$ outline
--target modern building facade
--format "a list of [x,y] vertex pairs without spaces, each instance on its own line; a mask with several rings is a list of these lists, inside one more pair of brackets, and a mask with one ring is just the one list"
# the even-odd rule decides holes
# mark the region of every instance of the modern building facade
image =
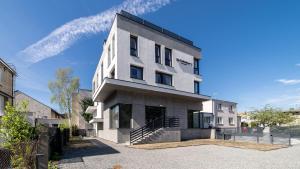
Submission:
[[30,96],[21,91],[17,90],[15,92],[15,99],[14,104],[18,106],[19,105],[24,101],[28,103],[28,108],[27,106],[28,112],[28,119],[30,123],[34,125],[36,122],[37,119],[40,123],[47,124],[50,126],[57,126],[62,121],[60,120],[64,118],[64,116],[56,111],[50,107]]
[[115,16],[112,26],[107,39],[103,45],[103,50],[93,78],[92,96],[96,109],[92,108],[95,116],[94,127],[99,137],[119,143],[129,142],[132,135],[132,131],[137,131],[151,123],[161,118],[169,120],[168,123],[176,118],[179,123],[174,127],[170,127],[164,130],[163,134],[159,137],[159,141],[178,141],[182,139],[188,139],[191,137],[210,137],[211,133],[210,129],[202,129],[201,127],[195,128],[191,127],[194,119],[188,117],[192,112],[201,112],[203,101],[207,101],[211,98],[200,94],[200,84],[202,80],[199,67],[199,62],[202,58],[201,49],[195,46],[193,42],[156,25],[123,11]]
[[14,94],[14,90],[16,71],[14,67],[14,66],[7,63],[2,59],[0,57],[0,117],[4,115],[4,111],[6,103],[8,102],[12,104],[13,104]]
[[212,113],[212,114],[214,121],[211,121],[215,128],[231,128],[238,127],[239,125],[239,121],[237,117],[238,116],[237,111],[237,103],[229,101],[219,100],[215,99],[211,99],[211,100],[203,102],[203,108],[202,112],[205,113]]

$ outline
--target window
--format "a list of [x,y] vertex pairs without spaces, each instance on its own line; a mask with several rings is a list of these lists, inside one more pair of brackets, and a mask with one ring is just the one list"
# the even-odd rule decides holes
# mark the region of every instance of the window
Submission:
[[131,128],[132,109],[132,105],[130,104],[118,104],[110,108],[110,127],[111,129],[124,128]]
[[199,59],[194,58],[194,74],[199,75]]
[[159,72],[156,72],[156,83],[167,85],[172,86],[172,75],[167,74]]
[[223,118],[221,117],[217,117],[217,124],[221,124],[222,126],[223,122]]
[[161,65],[161,46],[157,44],[155,44],[155,61],[156,63],[160,63]]
[[222,110],[222,104],[218,104],[217,107],[218,110]]
[[200,94],[200,86],[198,81],[194,81],[194,93],[199,94]]
[[119,105],[116,105],[110,108],[110,120],[109,118],[110,122],[110,128],[113,129],[117,129],[119,127],[118,124],[119,120],[118,117],[119,109]]
[[234,119],[232,117],[229,117],[228,121],[229,119],[229,124],[232,125],[234,125]]
[[200,119],[199,113],[198,111],[192,110],[188,110],[188,128],[198,128],[200,127],[199,122],[199,117]]
[[138,45],[137,42],[138,44],[137,37],[132,35],[130,37],[130,55],[132,56],[136,56],[137,58],[138,54],[138,48],[137,50]]
[[131,78],[143,80],[143,68],[135,66],[132,66],[131,64],[130,69],[130,76]]
[[168,48],[165,48],[165,65],[170,66],[172,66],[172,50]]
[[111,62],[111,53],[110,44],[108,47],[107,59],[108,59],[107,63],[108,61],[108,66],[107,66],[108,68]]
[[112,40],[112,58],[114,58],[115,54],[115,35],[113,35]]
[[234,107],[233,106],[232,104],[229,108],[229,111],[232,112],[233,112]]
[[129,104],[120,104],[119,121],[119,128],[131,128],[131,124],[132,112],[132,106]]

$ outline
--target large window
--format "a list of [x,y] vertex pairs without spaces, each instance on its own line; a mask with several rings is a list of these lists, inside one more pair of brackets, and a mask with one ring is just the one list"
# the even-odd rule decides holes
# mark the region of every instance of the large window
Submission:
[[132,56],[136,56],[137,58],[138,54],[138,40],[136,36],[131,35],[130,38],[130,55]]
[[157,44],[155,44],[155,61],[156,63],[160,63],[161,65],[161,46]]
[[222,110],[222,104],[218,104],[217,107],[218,110]]
[[199,81],[194,81],[194,93],[199,94],[200,94],[200,88]]
[[131,65],[130,68],[130,77],[136,79],[143,80],[143,68]]
[[199,59],[194,58],[194,74],[199,75]]
[[188,128],[209,128],[213,127],[212,124],[213,115],[214,114],[210,113],[201,112],[193,110],[188,110],[188,118],[187,116],[188,124]]
[[172,86],[172,75],[167,74],[159,72],[156,72],[156,83],[167,85]]
[[165,48],[165,65],[170,66],[172,66],[172,50],[168,48]]
[[200,128],[199,121],[200,121],[199,112],[200,111],[188,110],[188,128]]
[[124,128],[131,128],[132,109],[132,105],[128,104],[118,104],[110,108],[110,127],[111,129]]

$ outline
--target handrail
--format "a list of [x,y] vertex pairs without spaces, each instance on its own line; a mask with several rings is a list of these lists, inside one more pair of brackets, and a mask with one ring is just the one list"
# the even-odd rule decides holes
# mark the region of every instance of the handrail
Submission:
[[147,123],[143,126],[139,128],[131,130],[130,133],[130,144],[132,144],[143,139],[148,136],[154,133],[160,129],[163,128],[168,128],[179,127],[179,118],[175,117],[159,117]]

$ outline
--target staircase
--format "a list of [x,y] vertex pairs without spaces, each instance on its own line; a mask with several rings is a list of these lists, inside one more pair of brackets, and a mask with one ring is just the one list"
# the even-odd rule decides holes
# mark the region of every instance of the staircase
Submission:
[[144,144],[154,142],[160,138],[166,131],[172,128],[178,128],[179,126],[179,118],[175,117],[162,117],[154,120],[141,127],[130,131],[130,144]]

